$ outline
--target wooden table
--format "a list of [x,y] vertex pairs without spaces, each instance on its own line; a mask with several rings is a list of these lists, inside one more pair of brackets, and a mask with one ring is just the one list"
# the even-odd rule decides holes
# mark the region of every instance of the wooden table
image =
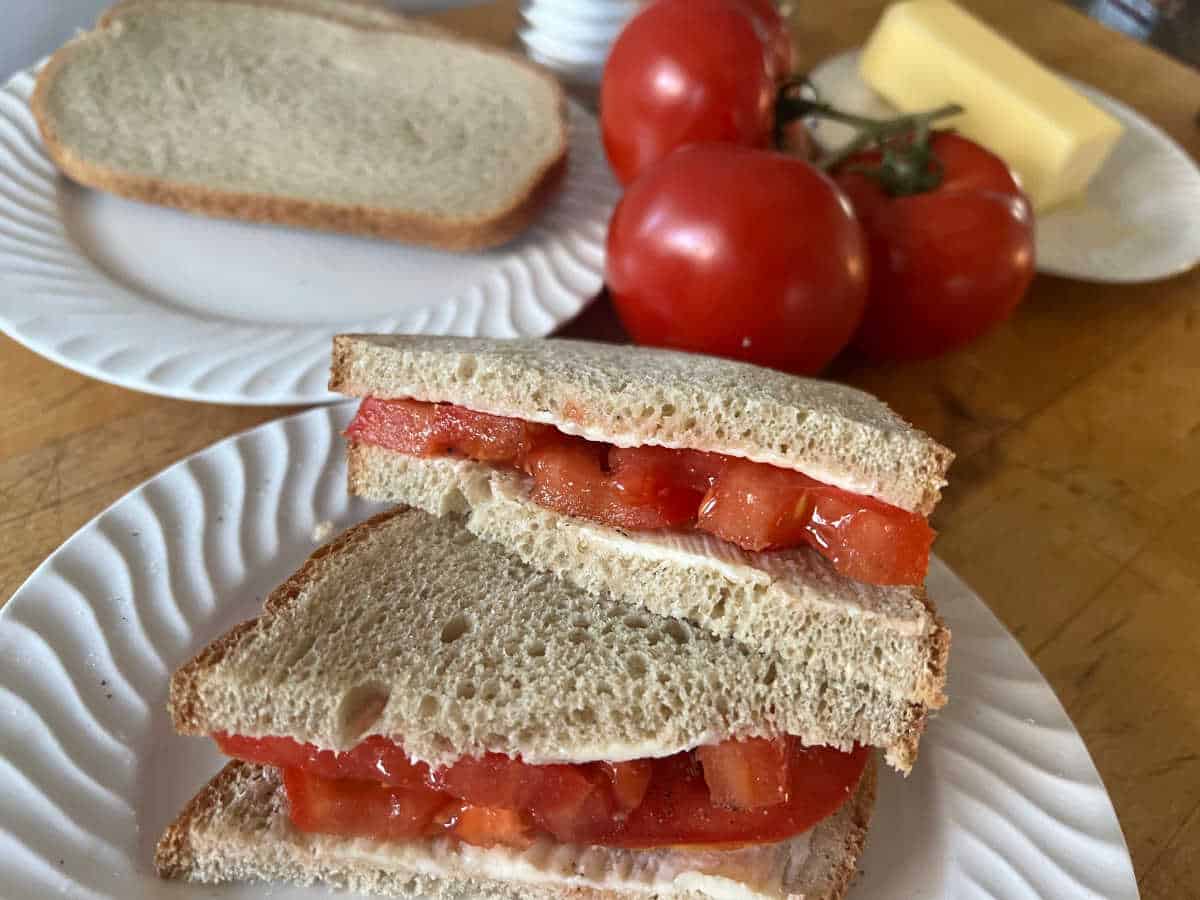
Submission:
[[[936,551],[987,599],[1049,679],[1084,737],[1114,799],[1146,900],[1200,896],[1200,270],[1159,284],[1110,288],[1040,276],[1014,320],[966,351],[924,365],[839,372],[839,377],[871,390],[958,452],[951,486],[933,519],[941,534]],[[137,484],[192,451],[289,410],[221,407],[155,398],[100,383],[63,369],[2,338],[0,342],[0,406],[5,410],[0,441],[0,598],[7,598],[44,558],[92,516]],[[1096,86],[1139,110],[1200,158],[1200,74],[1084,18],[1065,6],[996,0],[972,0],[967,5],[1047,63]],[[803,66],[860,42],[877,18],[881,2],[858,0],[848,3],[802,3],[793,25]],[[509,42],[517,20],[514,1],[441,15],[447,23],[499,42]],[[616,329],[608,306],[599,303],[568,329],[575,335],[610,336]]]

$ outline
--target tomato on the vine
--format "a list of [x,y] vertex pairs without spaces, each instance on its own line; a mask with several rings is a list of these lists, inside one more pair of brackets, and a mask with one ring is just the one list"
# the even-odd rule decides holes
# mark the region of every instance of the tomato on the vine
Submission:
[[787,36],[781,18],[771,19],[759,0],[657,0],[643,9],[625,26],[613,47],[605,68],[600,99],[602,139],[610,164],[621,183],[629,184],[646,168],[681,146],[708,141],[765,147],[772,135],[776,77],[783,53],[779,46],[779,35]]
[[628,190],[611,217],[607,245],[606,279],[619,316],[635,342],[736,358],[807,375],[819,371],[846,345],[861,320],[868,282],[865,238],[847,200],[831,179],[805,161],[779,153],[729,144],[704,144],[679,149],[647,170]]
[[1005,162],[977,144],[951,132],[934,132],[929,145],[936,184],[914,192],[893,194],[897,182],[913,175],[911,169],[888,172],[883,151],[873,151],[853,156],[835,170],[835,179],[849,197],[865,231],[870,248],[871,270],[867,310],[852,343],[869,360],[904,360],[930,357],[970,342],[1009,316],[1022,299],[1034,274],[1034,227],[1032,210]]
[[793,62],[793,45],[790,31],[774,0],[731,0],[746,9],[754,22],[756,29],[768,52],[768,66],[776,81],[781,81],[791,74]]

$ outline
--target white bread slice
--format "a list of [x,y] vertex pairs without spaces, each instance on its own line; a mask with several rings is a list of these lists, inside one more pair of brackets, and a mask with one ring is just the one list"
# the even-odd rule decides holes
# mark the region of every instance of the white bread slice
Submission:
[[365,522],[316,552],[300,570],[267,598],[263,614],[217,640],[172,676],[169,704],[177,731],[201,735],[222,731],[252,736],[287,736],[328,749],[345,750],[369,734],[383,734],[403,744],[408,754],[437,766],[489,751],[519,756],[531,763],[619,760],[664,755],[731,737],[794,734],[809,744],[890,746],[915,740],[924,712],[900,704],[851,672],[826,677],[641,608],[592,595],[524,566],[496,545],[474,538],[455,517],[436,518],[418,510],[400,509]]
[[800,471],[821,481],[926,515],[936,506],[953,453],[910,426],[878,399],[854,388],[718,358],[623,345],[563,340],[503,340],[391,335],[339,335],[334,340],[330,389],[350,395],[452,402],[475,410],[551,424],[566,432],[622,446],[656,445],[719,452]]
[[843,897],[855,873],[875,801],[875,763],[870,762],[856,791],[838,812],[795,840],[766,847],[724,852],[634,851],[576,847],[540,842],[525,852],[457,846],[445,839],[389,845],[369,840],[297,832],[287,817],[287,798],[275,770],[233,761],[189,803],[158,843],[155,864],[160,876],[204,883],[250,880],[287,881],[308,885],[320,882],[353,891],[405,898],[507,900],[615,900],[634,897],[734,900],[832,900]]
[[847,682],[870,686],[854,718],[840,719],[834,743],[856,740],[885,748],[887,761],[905,773],[912,767],[928,711],[943,706],[950,634],[921,587],[883,587],[854,582],[839,575],[811,548],[752,554],[708,535],[661,532],[631,534],[549,510],[529,499],[525,476],[467,460],[414,458],[368,445],[352,444],[348,451],[349,490],[353,495],[414,506],[436,515],[463,515],[466,528],[532,566],[598,595],[608,594],[658,615],[686,620],[716,635],[731,638],[780,662],[778,676],[817,696],[833,684]]
[[214,215],[378,236],[449,249],[471,249],[504,243],[529,224],[565,171],[567,146],[564,93],[550,76],[515,55],[462,40],[383,10],[308,0],[178,0],[168,3],[133,0],[111,10],[93,31],[65,45],[42,70],[31,104],[50,156],[64,173],[86,185],[136,199]]

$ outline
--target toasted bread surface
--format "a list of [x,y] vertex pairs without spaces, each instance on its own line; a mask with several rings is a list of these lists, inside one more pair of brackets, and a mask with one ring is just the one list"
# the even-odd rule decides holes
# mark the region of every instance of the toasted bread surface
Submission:
[[798,470],[820,481],[877,498],[902,509],[928,514],[937,503],[953,453],[906,423],[875,397],[842,384],[798,377],[736,361],[641,347],[568,340],[503,340],[392,335],[340,335],[334,341],[330,389],[353,396],[402,397],[459,404],[475,410],[552,424],[564,431],[621,446],[659,445],[719,452]]
[[[287,881],[303,884],[323,883],[356,891],[408,898],[429,897],[439,900],[479,897],[495,900],[570,898],[574,900],[609,900],[650,894],[683,900],[713,896],[702,878],[667,879],[656,890],[650,887],[652,876],[688,866],[678,851],[632,851],[566,847],[541,841],[527,851],[470,848],[443,839],[390,848],[379,842],[299,833],[287,818],[287,800],[276,770],[233,761],[192,800],[159,841],[154,864],[162,877],[209,883],[243,880]],[[802,838],[773,847],[736,851],[699,853],[691,860],[692,871],[712,875],[723,899],[732,890],[751,900],[836,900],[844,896],[860,856],[874,805],[876,772],[872,761],[852,796],[837,813],[817,825]]]
[[213,215],[377,236],[449,249],[472,249],[504,243],[528,225],[565,173],[567,146],[564,94],[550,76],[514,55],[449,36],[445,31],[370,7],[289,0],[129,0],[106,13],[96,30],[69,43],[42,69],[31,104],[48,151],[62,172],[86,185],[136,199]]

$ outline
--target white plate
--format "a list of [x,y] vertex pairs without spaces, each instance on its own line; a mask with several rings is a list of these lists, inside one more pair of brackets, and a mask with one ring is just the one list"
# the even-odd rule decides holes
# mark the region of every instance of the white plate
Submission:
[[[1066,78],[1078,90],[1121,122],[1126,130],[1111,155],[1088,187],[1082,202],[1053,209],[1037,217],[1036,252],[1038,271],[1085,281],[1127,283],[1154,281],[1185,272],[1200,261],[1200,168],[1166,133],[1129,107],[1086,84]],[[863,115],[890,116],[896,111],[863,82],[858,73],[859,49],[830,57],[809,74],[822,99],[836,106]],[[850,129],[835,123],[824,123],[816,129],[816,140],[828,149],[840,146],[849,138]]]
[[[206,889],[158,882],[150,866],[156,837],[221,762],[210,741],[174,735],[164,708],[169,673],[232,624],[255,614],[266,591],[290,574],[314,547],[314,525],[329,519],[340,529],[368,515],[370,507],[346,497],[340,437],[353,407],[344,403],[276,421],[215,445],[156,476],[88,524],[33,573],[0,614],[0,896],[120,900],[149,897],[261,898],[261,885]],[[1138,894],[1127,851],[1108,797],[1079,736],[1043,678],[979,598],[935,559],[928,584],[954,633],[948,707],[930,723],[914,775],[906,780],[886,771],[854,900],[889,898],[1136,898]],[[278,900],[332,896],[321,891],[274,887],[270,895]]]
[[454,254],[406,246],[392,242],[206,218],[84,189],[61,177],[46,156],[27,101],[34,84],[34,74],[25,71],[0,91],[0,329],[36,352],[84,374],[130,388],[184,399],[243,404],[324,403],[336,398],[326,391],[330,337],[341,330],[504,337],[545,335],[576,315],[602,289],[606,222],[620,191],[605,162],[595,118],[572,102],[570,158],[565,184],[532,226],[511,244],[484,253]]

